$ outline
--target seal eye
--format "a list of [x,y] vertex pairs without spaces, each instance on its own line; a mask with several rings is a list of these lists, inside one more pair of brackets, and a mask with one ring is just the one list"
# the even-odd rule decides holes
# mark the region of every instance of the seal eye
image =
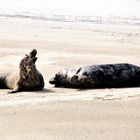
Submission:
[[88,77],[90,75],[86,72],[84,72],[83,75]]
[[79,68],[76,73],[77,75],[81,70],[81,68]]
[[56,80],[59,79],[60,76],[57,74],[55,74],[55,78]]

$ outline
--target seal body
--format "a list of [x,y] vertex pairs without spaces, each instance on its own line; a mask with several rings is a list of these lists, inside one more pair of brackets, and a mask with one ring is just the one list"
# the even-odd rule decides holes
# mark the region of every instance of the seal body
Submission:
[[57,87],[61,87],[80,88],[95,88],[122,87],[128,87],[139,86],[140,84],[140,67],[135,65],[125,63],[122,63],[118,64],[112,64],[94,65],[89,66],[78,68],[80,69],[65,69],[57,73],[54,78],[52,78],[49,82]]
[[27,91],[42,90],[44,86],[44,79],[42,75],[37,69],[35,63],[37,59],[36,55],[37,53],[38,52],[34,49],[29,53],[29,55],[26,54],[26,55],[20,62],[19,66],[19,70],[18,71],[10,72],[12,73],[2,74],[0,76],[0,88],[7,88],[12,89],[12,93],[22,91]]

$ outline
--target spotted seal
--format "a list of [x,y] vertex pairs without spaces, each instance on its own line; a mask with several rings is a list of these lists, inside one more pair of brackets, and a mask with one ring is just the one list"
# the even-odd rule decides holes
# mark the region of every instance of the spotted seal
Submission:
[[57,73],[53,78],[49,80],[49,83],[55,85],[55,87],[59,87],[76,88],[102,88],[121,87],[128,87],[139,86],[140,84],[140,67],[132,64],[122,63],[118,64],[110,64],[94,65],[83,67],[76,69],[65,69]]
[[11,93],[13,93],[23,91],[29,91],[42,90],[44,86],[44,79],[42,75],[37,69],[35,63],[37,59],[36,55],[38,50],[34,49],[27,55],[27,53],[24,58],[20,61],[19,68],[19,69],[20,70],[5,74],[0,74],[0,88],[7,88],[12,89]]

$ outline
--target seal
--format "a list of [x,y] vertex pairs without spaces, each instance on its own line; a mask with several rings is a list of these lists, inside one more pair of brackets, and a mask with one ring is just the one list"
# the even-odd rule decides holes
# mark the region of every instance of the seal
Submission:
[[37,69],[35,63],[37,59],[36,54],[37,54],[37,50],[35,49],[33,49],[30,53],[25,55],[25,57],[20,61],[19,68],[19,69],[20,70],[5,74],[0,74],[0,88],[6,88],[11,89],[13,90],[9,93],[14,93],[22,91],[31,91],[42,90],[44,87],[44,79],[42,75]]
[[55,85],[55,87],[77,88],[106,88],[125,87],[132,87],[139,86],[140,84],[140,67],[132,64],[125,63],[121,63],[119,64],[110,64],[94,65],[83,67],[76,69],[66,69],[62,70],[56,74],[55,75],[52,79],[49,80],[49,83]]

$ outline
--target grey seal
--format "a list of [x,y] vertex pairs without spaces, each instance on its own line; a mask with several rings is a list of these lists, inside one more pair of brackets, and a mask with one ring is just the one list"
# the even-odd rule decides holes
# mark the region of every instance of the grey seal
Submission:
[[57,73],[53,78],[49,80],[49,83],[55,85],[55,87],[77,88],[103,88],[128,87],[139,86],[140,84],[140,67],[132,64],[125,63],[122,63],[118,64],[109,64],[93,65],[79,68],[75,69],[64,69]]
[[0,88],[6,88],[11,89],[13,90],[9,93],[13,93],[23,91],[29,91],[42,90],[44,87],[44,80],[43,76],[37,69],[35,63],[37,59],[36,55],[38,50],[34,49],[28,54],[27,53],[23,59],[21,59],[19,66],[19,70],[10,73],[4,74],[0,74]]

